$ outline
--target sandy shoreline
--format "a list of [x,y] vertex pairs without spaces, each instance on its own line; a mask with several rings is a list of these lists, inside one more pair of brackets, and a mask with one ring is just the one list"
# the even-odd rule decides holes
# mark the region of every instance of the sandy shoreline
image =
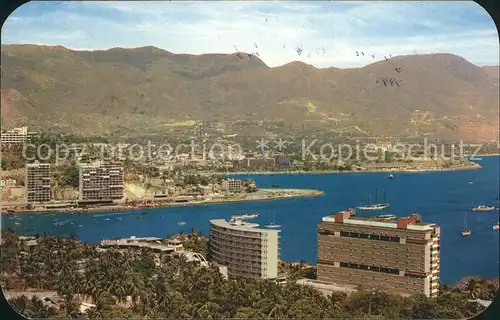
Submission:
[[474,157],[485,157],[496,156],[500,156],[500,153],[494,153],[490,154],[479,154]]
[[[187,202],[162,202],[156,200],[156,203],[148,205],[127,206],[123,205],[90,207],[83,209],[58,208],[56,209],[43,209],[25,210],[14,213],[16,214],[41,213],[84,213],[107,213],[125,211],[134,211],[184,206],[195,206],[242,202],[263,201],[268,201],[284,199],[299,198],[304,198],[320,196],[324,195],[324,192],[320,190],[306,189],[260,189],[256,192],[242,195],[236,195],[231,197],[225,198],[220,197],[200,200],[195,200]],[[3,212],[1,214],[7,214],[9,213]]]
[[449,168],[418,169],[405,169],[383,170],[378,169],[358,171],[343,171],[333,170],[311,171],[261,171],[251,172],[243,171],[239,172],[213,173],[206,173],[208,174],[229,176],[242,175],[284,175],[323,174],[349,174],[372,173],[416,173],[437,172],[458,171],[479,169],[483,167],[478,164],[474,165],[461,167]]
[[[168,207],[189,206],[195,206],[213,204],[259,201],[266,201],[295,198],[300,197],[312,197],[324,195],[324,192],[319,190],[303,189],[260,189],[255,193],[246,194],[227,197],[219,197],[200,200],[194,200],[186,202],[163,202],[159,199],[154,199],[152,203],[132,206],[128,205],[100,206],[74,209],[66,207],[62,208],[23,210],[15,212],[16,214],[21,213],[81,213],[134,211]],[[229,172],[203,173],[209,174],[229,176],[244,175],[284,175],[339,174],[382,173],[392,173],[396,174],[401,173],[420,173],[439,172],[460,171],[478,169],[482,168],[480,164],[474,163],[475,164],[461,167],[445,168],[411,169],[404,169],[384,170],[378,169],[359,171],[341,171],[335,170],[313,171],[280,171],[274,172],[270,171],[254,172]],[[0,214],[8,214],[3,209]]]

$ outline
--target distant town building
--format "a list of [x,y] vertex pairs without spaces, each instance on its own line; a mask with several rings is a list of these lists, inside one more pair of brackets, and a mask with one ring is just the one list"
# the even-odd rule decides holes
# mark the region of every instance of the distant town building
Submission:
[[91,164],[81,164],[79,168],[79,194],[80,200],[86,201],[93,200],[113,200],[122,199],[124,195],[124,172],[123,167],[118,165],[96,162]]
[[409,165],[406,163],[396,162],[382,163],[384,162],[380,163],[369,163],[365,164],[365,168],[367,169],[376,170],[381,170],[400,169],[405,167]]
[[234,168],[242,169],[247,170],[270,169],[273,169],[275,166],[275,158],[257,157],[259,158],[246,158],[239,160],[233,160],[233,164]]
[[231,193],[239,193],[243,191],[243,180],[237,179],[223,179],[221,183],[221,189],[224,191]]
[[40,163],[36,162],[34,163],[26,165],[26,181],[25,185],[26,187],[27,203],[36,203],[47,202],[51,200],[50,171],[50,164],[46,163]]
[[276,155],[274,159],[275,166],[280,167],[286,167],[290,166],[291,162],[291,160],[289,156],[283,155]]
[[229,221],[222,219],[210,220],[210,249],[211,261],[219,265],[226,266],[228,275],[233,276],[240,276],[250,278],[259,278],[274,279],[278,277],[279,239],[279,230],[267,229],[259,228],[258,224],[246,222],[244,216],[233,216]]
[[419,214],[413,214],[406,218],[395,219],[387,218],[374,218],[351,216],[351,211],[344,211],[331,216],[324,217],[318,226],[318,251],[317,280],[342,286],[364,286],[384,288],[388,291],[404,295],[423,294],[429,297],[435,297],[438,291],[439,283],[440,253],[440,229],[436,224],[421,222]]
[[263,157],[261,158],[252,158],[246,159],[247,161],[247,168],[250,169],[271,169],[275,167],[275,159],[273,158],[267,158]]
[[37,135],[37,133],[28,131],[28,127],[24,126],[19,128],[14,128],[11,130],[1,130],[0,137],[1,143],[12,144],[21,144],[26,142],[31,138]]
[[212,193],[213,193],[213,186],[199,186],[201,196],[202,195],[208,195]]
[[16,180],[14,179],[4,179],[0,180],[0,186],[3,187],[12,187],[16,185]]

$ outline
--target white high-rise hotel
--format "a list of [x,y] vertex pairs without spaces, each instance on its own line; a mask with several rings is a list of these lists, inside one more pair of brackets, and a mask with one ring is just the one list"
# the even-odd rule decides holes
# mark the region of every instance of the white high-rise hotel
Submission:
[[27,142],[30,138],[36,136],[36,134],[37,133],[28,131],[28,127],[24,126],[25,127],[15,128],[11,129],[13,130],[2,130],[0,134],[0,139],[1,143],[10,144],[19,144]]
[[227,267],[228,275],[245,277],[250,278],[257,278],[276,279],[278,275],[279,245],[279,230],[267,229],[259,228],[259,224],[246,222],[244,216],[233,216],[229,221],[222,219],[210,220],[210,251],[211,261]]
[[105,164],[100,162],[96,162],[91,164],[81,164],[79,168],[79,194],[80,200],[88,201],[91,200],[97,201],[102,200],[115,200],[122,199],[124,195],[124,174],[123,167],[112,164]]

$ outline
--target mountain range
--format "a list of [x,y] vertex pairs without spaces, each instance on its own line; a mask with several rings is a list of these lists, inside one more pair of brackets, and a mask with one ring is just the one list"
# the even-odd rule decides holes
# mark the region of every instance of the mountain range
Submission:
[[26,125],[45,131],[125,137],[137,135],[160,134],[176,129],[192,128],[201,124],[217,124],[219,131],[229,134],[260,134],[268,132],[270,126],[291,132],[323,131],[333,135],[372,136],[436,136],[444,138],[480,141],[499,139],[499,66],[479,67],[458,56],[451,54],[433,54],[400,56],[381,60],[360,68],[319,68],[300,62],[294,62],[270,69],[258,56],[241,52],[230,54],[206,54],[200,55],[176,54],[152,46],[129,49],[117,48],[101,51],[77,51],[58,46],[18,45],[1,45],[2,75],[1,73],[2,128]]

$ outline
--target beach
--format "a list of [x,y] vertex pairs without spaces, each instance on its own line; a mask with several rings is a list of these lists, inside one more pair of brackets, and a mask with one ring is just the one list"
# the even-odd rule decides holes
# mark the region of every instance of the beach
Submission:
[[294,175],[298,174],[302,175],[307,174],[335,174],[344,173],[348,174],[365,173],[414,173],[437,172],[455,171],[468,170],[480,169],[481,165],[475,163],[470,165],[457,167],[445,168],[425,168],[417,169],[419,168],[409,169],[394,168],[388,169],[377,169],[355,170],[321,170],[305,171],[301,170],[291,171],[247,171],[225,172],[221,172],[203,173],[209,175],[222,175],[226,176],[247,175]]
[[[22,209],[15,212],[16,214],[23,213],[65,213],[72,212],[76,213],[97,212],[135,211],[139,210],[157,208],[183,206],[192,206],[212,204],[218,204],[239,202],[264,201],[302,197],[314,197],[321,196],[325,193],[321,190],[307,189],[261,189],[252,193],[243,193],[226,196],[221,196],[209,197],[182,202],[173,202],[163,199],[143,199],[144,203],[140,203],[135,205],[124,205],[120,204],[105,206],[94,206],[83,208],[66,207],[56,208],[50,208]],[[2,210],[1,214],[8,214],[8,212]]]

